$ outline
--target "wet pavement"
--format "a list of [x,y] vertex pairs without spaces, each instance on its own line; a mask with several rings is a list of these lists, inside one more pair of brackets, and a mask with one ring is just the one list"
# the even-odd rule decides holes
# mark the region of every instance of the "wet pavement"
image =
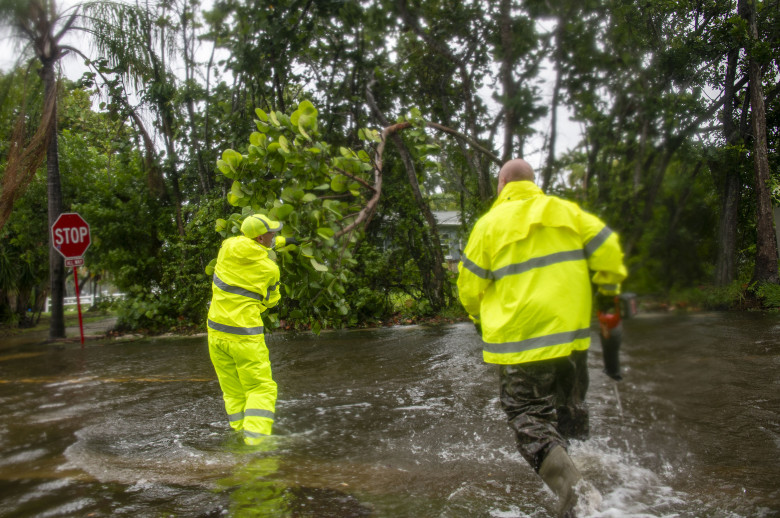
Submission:
[[[86,342],[5,344],[0,351],[0,517],[77,516],[504,517],[554,517],[555,500],[518,454],[498,401],[498,368],[483,363],[476,335],[468,323],[435,327],[417,326],[310,334],[276,333],[268,339],[279,394],[276,435],[264,448],[249,451],[228,428],[205,337],[144,339],[127,341],[90,340]],[[591,439],[571,445],[572,457],[582,472],[602,493],[602,503],[585,514],[594,517],[780,517],[780,317],[773,315],[711,313],[686,316],[644,315],[626,322],[622,361],[626,380],[618,384],[603,375],[597,339],[589,356]]]

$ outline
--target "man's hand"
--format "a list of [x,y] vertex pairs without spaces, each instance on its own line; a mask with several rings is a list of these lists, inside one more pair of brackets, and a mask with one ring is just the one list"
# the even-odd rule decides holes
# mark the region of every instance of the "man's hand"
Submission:
[[293,237],[276,236],[274,244],[274,248],[282,248],[288,245],[298,245],[299,241]]

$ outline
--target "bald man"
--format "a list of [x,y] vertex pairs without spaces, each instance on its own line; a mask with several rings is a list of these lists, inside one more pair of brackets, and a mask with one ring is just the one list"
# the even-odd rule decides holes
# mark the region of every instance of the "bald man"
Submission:
[[546,195],[535,185],[533,169],[524,159],[513,159],[504,164],[498,176],[498,197],[488,213],[477,221],[469,238],[459,270],[458,286],[460,300],[481,333],[484,362],[500,365],[500,399],[520,452],[558,497],[560,516],[573,517],[577,496],[573,488],[582,477],[567,454],[568,438],[586,439],[589,431],[585,397],[588,386],[587,353],[589,347],[592,296],[591,282],[597,286],[599,294],[615,297],[626,274],[618,236],[596,217],[584,211],[574,203]]

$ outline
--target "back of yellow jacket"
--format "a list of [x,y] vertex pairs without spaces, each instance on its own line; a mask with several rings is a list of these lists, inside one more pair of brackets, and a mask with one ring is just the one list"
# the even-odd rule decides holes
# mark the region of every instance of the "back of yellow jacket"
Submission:
[[478,220],[471,234],[459,267],[458,289],[460,299],[470,316],[481,324],[483,342],[483,358],[487,363],[516,364],[568,356],[573,350],[586,350],[590,345],[591,280],[603,294],[618,294],[620,284],[627,275],[617,235],[596,217],[584,211],[574,203],[546,195],[531,181],[520,181],[507,183],[489,212]]
[[278,266],[268,255],[268,249],[257,242],[244,236],[236,236],[224,240],[219,252],[212,281],[212,298],[208,316],[209,331],[228,339],[257,339],[262,338],[264,330],[261,313],[275,306],[280,298],[279,282],[280,274]]

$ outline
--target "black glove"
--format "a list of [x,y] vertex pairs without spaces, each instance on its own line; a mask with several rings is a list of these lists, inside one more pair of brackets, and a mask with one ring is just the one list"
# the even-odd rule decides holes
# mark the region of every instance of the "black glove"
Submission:
[[286,240],[286,244],[289,245],[296,245],[300,244],[298,240],[293,237],[288,237],[290,238],[285,238]]
[[620,326],[610,331],[609,337],[601,336],[601,341],[605,374],[617,381],[623,380],[622,379],[619,357],[619,352],[622,340],[622,329]]

